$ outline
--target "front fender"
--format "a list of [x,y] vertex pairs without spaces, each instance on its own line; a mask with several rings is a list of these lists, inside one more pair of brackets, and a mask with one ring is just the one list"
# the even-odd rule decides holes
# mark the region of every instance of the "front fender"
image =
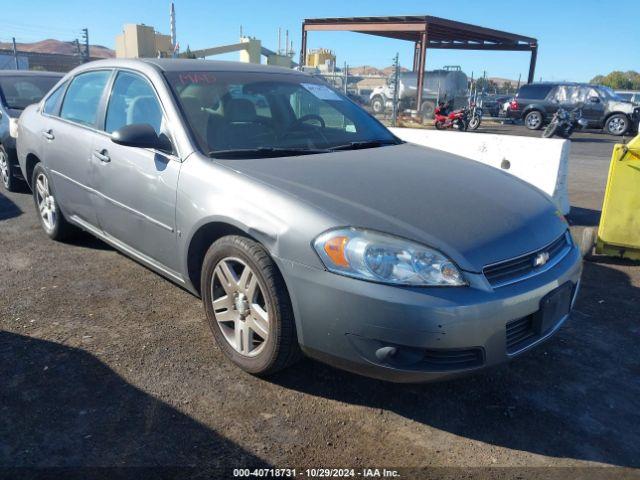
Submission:
[[176,223],[178,231],[178,251],[181,257],[181,272],[186,280],[189,276],[189,248],[195,235],[203,226],[214,223],[227,225],[245,233],[263,245],[271,256],[296,262],[315,268],[324,268],[311,245],[317,235],[336,225],[338,221],[326,213],[318,210],[291,195],[202,156],[193,154],[184,164],[181,170],[176,201]]

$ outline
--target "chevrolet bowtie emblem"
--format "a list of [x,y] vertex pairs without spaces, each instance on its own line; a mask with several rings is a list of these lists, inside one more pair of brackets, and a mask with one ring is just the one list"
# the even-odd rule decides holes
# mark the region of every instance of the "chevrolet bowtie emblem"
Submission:
[[548,261],[550,257],[549,253],[547,252],[542,252],[538,254],[534,257],[533,263],[533,267],[537,267],[545,265]]

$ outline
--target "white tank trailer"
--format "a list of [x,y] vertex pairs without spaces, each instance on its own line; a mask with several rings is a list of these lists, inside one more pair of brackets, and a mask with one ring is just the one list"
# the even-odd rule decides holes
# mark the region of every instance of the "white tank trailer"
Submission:
[[[398,111],[411,110],[418,110],[426,118],[432,118],[435,107],[438,100],[449,100],[453,98],[455,106],[460,106],[466,103],[468,88],[468,76],[458,68],[428,71],[425,72],[422,102],[421,108],[417,109],[417,72],[404,72],[399,74],[398,82],[399,86],[398,97],[399,102]],[[375,87],[370,96],[370,104],[373,110],[377,114],[393,109],[394,85],[394,75],[391,75],[384,86]]]

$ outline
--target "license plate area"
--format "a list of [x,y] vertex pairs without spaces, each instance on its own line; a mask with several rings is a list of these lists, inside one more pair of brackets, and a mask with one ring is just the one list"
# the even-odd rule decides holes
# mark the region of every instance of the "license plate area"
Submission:
[[547,294],[541,301],[539,311],[534,314],[533,325],[537,334],[544,335],[555,327],[559,321],[570,312],[574,287],[573,283],[568,282]]

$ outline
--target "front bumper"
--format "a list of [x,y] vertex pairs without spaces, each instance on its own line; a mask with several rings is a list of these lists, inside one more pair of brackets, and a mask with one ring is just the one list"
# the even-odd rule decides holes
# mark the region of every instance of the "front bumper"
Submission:
[[[582,268],[582,258],[574,245],[568,254],[554,268],[521,282],[493,289],[482,274],[464,272],[470,287],[410,288],[377,284],[345,277],[307,266],[276,258],[285,279],[292,300],[300,344],[306,354],[325,362],[356,373],[395,382],[425,382],[456,376],[500,364],[540,343],[557,331],[568,315],[544,332],[533,336],[517,345],[507,346],[507,323],[512,329],[515,321],[525,322],[536,317],[542,298],[562,285],[570,284],[575,301]],[[390,348],[396,349],[393,357],[384,355]]]

